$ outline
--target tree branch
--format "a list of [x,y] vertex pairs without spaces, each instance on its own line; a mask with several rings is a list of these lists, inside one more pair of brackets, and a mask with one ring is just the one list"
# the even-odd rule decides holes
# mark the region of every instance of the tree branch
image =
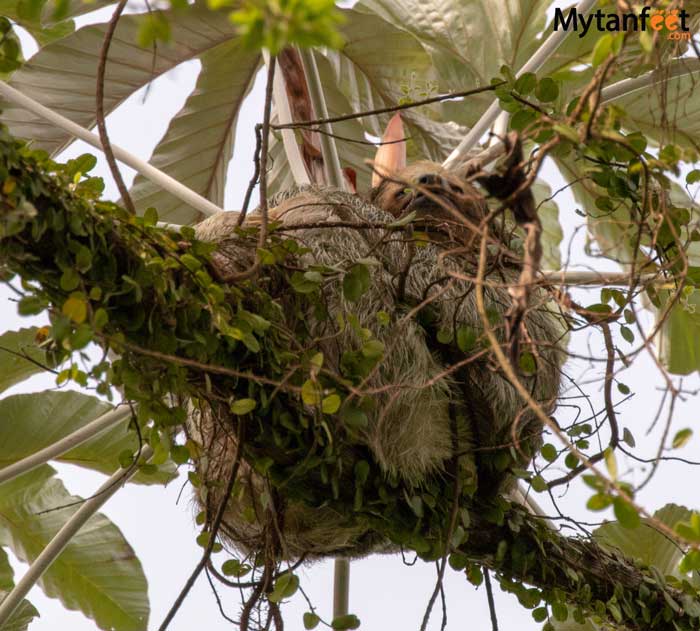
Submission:
[[[212,327],[224,316],[218,311],[217,292],[224,292],[228,307],[256,295],[260,284],[248,282],[226,287],[215,285],[208,250],[200,250],[201,242],[189,241],[186,235],[166,232],[147,225],[110,203],[88,201],[72,190],[70,177],[46,171],[50,167],[13,140],[0,127],[0,172],[8,174],[0,191],[0,262],[7,270],[21,274],[29,291],[40,284],[37,295],[47,297],[59,312],[69,299],[77,300],[74,290],[61,287],[62,267],[56,251],[59,243],[65,246],[70,218],[79,218],[78,232],[69,235],[76,245],[91,243],[92,267],[80,277],[81,291],[90,296],[92,286],[116,290],[111,302],[92,301],[109,309],[109,320],[100,331],[111,340],[119,332],[126,343],[157,353],[159,347],[146,336],[148,327],[164,324],[160,331],[174,331],[173,311],[188,310],[188,335],[212,336]],[[588,540],[563,537],[521,508],[508,505],[501,499],[490,500],[476,497],[466,500],[471,521],[455,554],[494,571],[503,585],[525,590],[522,583],[536,586],[548,602],[568,602],[610,619],[633,630],[654,627],[640,623],[639,608],[644,607],[652,620],[663,621],[670,615],[683,628],[700,629],[700,619],[690,615],[698,601],[695,592],[681,593],[668,586],[653,570],[635,563]],[[141,384],[145,370],[159,370],[173,379],[183,396],[220,397],[215,371],[204,362],[186,356],[192,346],[176,346],[170,354],[180,356],[184,363],[166,362],[157,355],[141,361],[134,350],[125,349],[119,362],[131,362],[132,373]],[[143,286],[137,299],[125,300],[124,276],[142,272],[149,257],[168,262],[155,274],[161,293]],[[247,392],[254,382],[240,370],[224,384],[232,391],[234,382]],[[220,353],[206,358],[215,366],[218,361],[223,369],[234,354],[225,348]],[[480,312],[484,312],[482,264],[475,286]],[[131,309],[148,312],[147,324],[135,328]],[[253,252],[259,247],[257,238],[241,238],[236,241]],[[92,302],[76,317],[92,322]],[[495,337],[492,341],[493,352],[509,366]],[[450,496],[442,499],[447,514],[453,506]],[[525,401],[536,406],[528,392],[518,390]],[[440,542],[439,557],[449,545],[442,536]],[[255,450],[254,435],[245,442]],[[508,375],[517,388],[519,381],[512,373]],[[258,431],[269,442],[264,426]],[[102,503],[106,498],[102,493],[94,499]],[[5,602],[1,611],[7,612],[10,605]],[[179,344],[177,336],[168,343]],[[271,277],[277,268],[269,266]],[[482,257],[487,250],[483,239]],[[230,320],[222,323],[231,328]]]

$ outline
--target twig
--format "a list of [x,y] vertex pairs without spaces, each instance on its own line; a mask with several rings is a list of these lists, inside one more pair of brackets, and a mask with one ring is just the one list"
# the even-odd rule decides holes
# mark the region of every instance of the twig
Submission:
[[224,516],[233,487],[238,475],[238,470],[241,462],[242,442],[244,438],[244,422],[241,417],[238,424],[236,440],[236,453],[227,484],[209,533],[209,539],[203,555],[167,614],[158,631],[165,631],[173,619],[202,570],[206,567],[215,544],[218,531]]
[[220,597],[211,577],[210,572],[208,566],[205,570],[205,574],[206,576],[218,607],[220,614],[224,619],[233,625],[237,625],[235,621],[227,615],[223,608]]
[[496,611],[489,571],[485,568],[483,568],[484,582],[486,590],[488,604],[492,628],[492,631],[498,631],[498,624]]
[[[454,488],[453,493],[451,513],[445,538],[445,552],[438,564],[438,574],[435,587],[432,593],[425,611],[421,626],[420,631],[426,630],[434,603],[443,588],[443,579],[449,553],[452,546],[452,537],[454,533],[456,525],[459,506],[459,498],[462,490],[459,477],[459,461],[457,456],[453,455],[452,459],[452,473]],[[455,428],[453,427],[452,437],[453,443],[453,454],[457,452],[457,441]]]
[[260,155],[262,144],[261,125],[255,125],[256,144],[253,161],[254,163],[254,172],[248,186],[237,222],[237,226],[241,226],[246,217],[253,191],[260,175]]
[[123,202],[131,214],[136,214],[135,207],[120,171],[113,151],[110,142],[106,126],[104,107],[104,95],[105,73],[109,50],[116,26],[128,0],[120,0],[115,9],[107,27],[103,40],[98,62],[96,84],[96,105],[95,109],[96,121],[100,139],[110,171],[115,181]]
[[603,333],[606,347],[606,365],[604,383],[604,399],[607,418],[610,425],[611,436],[608,446],[603,450],[587,458],[585,462],[575,467],[564,475],[548,483],[548,489],[567,483],[594,464],[603,459],[608,449],[615,450],[619,443],[619,429],[612,399],[612,387],[614,376],[615,350],[609,324],[604,321],[598,323]]
[[[273,85],[275,73],[275,56],[269,60],[266,88],[263,120],[261,132],[260,178],[260,204],[259,204],[261,219],[258,238],[258,249],[264,247],[268,233],[268,206],[267,173],[268,152]],[[232,274],[225,279],[226,282],[237,282],[251,278],[257,273],[260,267],[260,261],[259,252],[256,252],[255,262],[251,265],[249,269],[239,273]]]
[[311,127],[361,118],[376,115],[395,112],[443,101],[457,98],[470,96],[494,90],[505,82],[501,82],[491,85],[457,92],[453,92],[424,99],[396,105],[344,115],[297,122],[285,124],[280,124],[272,125],[271,128],[277,130]]

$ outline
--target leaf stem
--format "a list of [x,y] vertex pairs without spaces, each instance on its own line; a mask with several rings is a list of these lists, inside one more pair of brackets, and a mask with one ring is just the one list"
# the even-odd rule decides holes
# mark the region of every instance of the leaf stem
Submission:
[[[315,58],[311,50],[300,47],[298,50],[306,78],[311,102],[317,118],[328,118],[328,110]],[[343,190],[347,190],[344,177],[341,169],[340,162],[335,140],[332,136],[332,129],[330,123],[325,123],[321,126],[323,132],[320,136],[320,141],[324,164],[324,169],[328,184]]]
[[[113,154],[120,161],[134,169],[150,181],[207,216],[224,211],[205,198],[168,175],[141,159],[120,147],[112,145]],[[0,96],[28,110],[100,150],[104,150],[99,137],[95,134],[20,92],[5,82],[0,80]]]
[[[61,553],[75,535],[98,510],[138,471],[138,466],[126,471],[121,468],[106,481],[90,499],[86,500],[67,522],[63,526],[37,557],[17,584],[0,604],[0,629],[4,625],[32,588]],[[141,450],[142,457],[147,461],[154,454],[150,446],[144,446]]]
[[121,422],[130,416],[131,410],[128,405],[120,405],[60,440],[0,470],[0,484],[13,479],[54,459]]

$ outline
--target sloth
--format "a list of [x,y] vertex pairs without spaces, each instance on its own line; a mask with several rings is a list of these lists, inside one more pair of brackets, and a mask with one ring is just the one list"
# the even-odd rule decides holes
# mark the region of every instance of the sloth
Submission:
[[[509,466],[526,467],[541,443],[542,424],[491,360],[485,344],[479,340],[484,327],[477,309],[473,278],[476,272],[474,227],[489,213],[485,197],[459,173],[445,171],[441,166],[427,161],[406,165],[404,142],[380,146],[374,163],[375,174],[369,198],[327,187],[305,186],[281,193],[269,201],[269,217],[286,229],[307,249],[298,264],[346,268],[359,260],[373,257],[370,286],[358,301],[350,303],[343,297],[340,279],[323,288],[331,321],[341,314],[355,316],[360,326],[329,332],[327,321],[317,323],[309,313],[308,327],[317,334],[325,366],[340,373],[343,350],[361,347],[358,328],[370,330],[386,351],[364,386],[373,390],[374,406],[360,440],[386,476],[411,488],[440,477],[455,458],[466,477],[472,479],[478,495],[488,498],[505,492],[514,478],[492,454],[499,450],[510,453]],[[327,504],[312,506],[302,501],[277,496],[275,509],[280,530],[279,560],[314,559],[335,556],[356,557],[399,549],[351,511],[340,511]],[[526,332],[523,347],[537,366],[520,377],[546,414],[552,413],[559,390],[561,366],[564,360],[564,323],[541,291],[534,290],[522,326]],[[225,411],[207,408],[193,412],[188,422],[190,435],[201,444],[202,456],[195,465],[203,483],[196,498],[201,507],[213,512],[223,499],[221,489],[236,451],[236,440],[220,417]],[[243,461],[233,496],[228,501],[221,526],[224,540],[243,555],[253,555],[266,547],[265,497],[268,482]],[[217,243],[216,260],[225,271],[244,269],[249,260],[234,233],[239,213],[221,213],[196,226],[197,238]],[[504,317],[512,302],[507,287],[518,280],[518,267],[500,264],[497,256],[490,264],[483,297],[497,337],[505,343]],[[390,325],[377,326],[377,313],[391,314]],[[413,219],[397,231],[397,219]],[[259,221],[254,213],[245,223],[252,226]],[[366,224],[365,230],[344,226]],[[323,226],[342,221],[343,227]],[[284,308],[285,295],[278,296]]]

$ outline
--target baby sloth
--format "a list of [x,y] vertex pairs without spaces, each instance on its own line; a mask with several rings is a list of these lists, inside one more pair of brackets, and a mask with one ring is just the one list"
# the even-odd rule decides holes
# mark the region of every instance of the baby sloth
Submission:
[[[346,301],[340,278],[323,285],[323,300],[329,317],[320,322],[313,313],[306,314],[303,321],[324,357],[324,369],[344,374],[344,351],[363,348],[360,331],[369,331],[383,346],[384,354],[361,386],[374,394],[366,426],[357,433],[362,447],[397,488],[419,489],[429,481],[440,483],[454,462],[473,481],[475,497],[489,498],[505,491],[512,477],[509,466],[526,467],[541,443],[541,423],[489,356],[473,284],[476,266],[474,231],[488,211],[485,199],[474,186],[429,161],[405,165],[405,142],[382,145],[374,162],[377,173],[369,200],[331,188],[307,186],[282,193],[271,200],[269,216],[307,249],[294,264],[303,269],[314,265],[347,271],[359,260],[374,259],[369,287],[357,302]],[[354,557],[399,549],[359,511],[337,509],[331,501],[312,504],[276,493],[275,509],[280,539],[279,559],[294,560],[339,556]],[[522,321],[526,335],[521,348],[535,359],[536,369],[520,378],[547,415],[552,411],[558,394],[563,351],[564,324],[538,289],[530,294],[530,306]],[[214,513],[223,499],[221,481],[226,479],[236,451],[235,435],[217,411],[204,409],[191,415],[188,431],[201,444],[203,456],[196,465],[203,484],[198,491],[199,504]],[[270,496],[267,480],[243,461],[234,495],[229,499],[221,527],[226,540],[246,556],[266,548],[266,509],[261,498]],[[238,213],[221,213],[197,225],[198,238],[217,243],[217,255],[229,270],[240,269],[249,258],[234,232]],[[507,286],[518,279],[518,268],[491,263],[483,290],[487,315],[498,339],[505,344],[504,317],[511,304]],[[284,313],[292,312],[290,295],[277,296]],[[396,228],[396,219],[415,213],[404,228]],[[336,322],[354,320],[358,325],[328,329]],[[390,323],[378,325],[379,313],[388,314]],[[416,241],[415,230],[424,231],[428,238]],[[245,223],[257,223],[253,214]]]

